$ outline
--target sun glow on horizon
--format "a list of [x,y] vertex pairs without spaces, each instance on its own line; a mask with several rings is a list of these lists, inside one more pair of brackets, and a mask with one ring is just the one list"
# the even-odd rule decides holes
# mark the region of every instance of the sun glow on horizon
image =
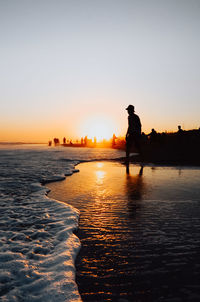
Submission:
[[116,132],[116,128],[113,121],[107,118],[99,116],[97,116],[95,117],[89,118],[87,121],[83,122],[82,131],[81,129],[82,136],[88,136],[88,138],[92,138],[96,137],[97,141],[101,141],[104,139],[108,140],[108,139],[112,138],[113,134]]

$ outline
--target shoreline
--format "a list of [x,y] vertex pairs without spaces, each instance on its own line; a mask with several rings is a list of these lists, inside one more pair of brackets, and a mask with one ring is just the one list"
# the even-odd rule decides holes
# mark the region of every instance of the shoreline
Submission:
[[[147,226],[151,229],[152,216],[154,223],[162,224],[162,219],[154,220],[155,214],[158,210],[157,205],[162,208],[164,202],[156,201],[147,203],[144,198],[146,187],[140,165],[130,165],[134,175],[126,175],[124,166],[118,161],[107,161],[87,162],[79,164],[80,172],[61,182],[53,183],[45,186],[52,191],[47,195],[52,198],[66,202],[80,211],[79,228],[75,233],[82,242],[82,247],[76,259],[77,274],[76,279],[83,301],[126,301],[138,301],[157,301],[162,295],[166,296],[166,301],[174,296],[180,299],[189,281],[195,269],[193,263],[188,271],[189,277],[182,271],[179,261],[182,257],[176,243],[171,243],[166,232],[169,248],[163,240],[158,227],[152,231],[159,242],[152,243],[156,239],[150,235],[152,242],[143,233]],[[144,166],[145,170],[157,169],[161,171],[167,169],[173,175],[177,169],[171,170],[169,166],[154,167]],[[179,280],[180,274],[176,273],[172,283],[170,276],[174,261],[176,268],[185,277]],[[170,250],[162,255],[161,250],[170,248],[173,250],[174,256],[167,256]],[[110,177],[103,187],[104,177],[111,171]],[[176,232],[182,232],[177,220],[175,227]],[[167,218],[170,222],[174,216],[172,212]],[[167,200],[167,204],[162,210],[166,211],[165,207],[169,206],[169,212],[171,206]],[[175,291],[173,284],[176,280],[178,289]],[[93,188],[95,172],[97,183]],[[108,189],[112,192],[111,196],[104,191]],[[101,164],[108,168],[104,171],[101,167]],[[99,168],[94,171],[94,168],[100,164]],[[181,207],[176,202],[174,206]],[[156,266],[155,259],[160,265]],[[146,269],[142,269],[145,262]],[[173,219],[169,226],[174,224]],[[186,220],[186,225],[191,222]],[[148,282],[149,277],[153,280]],[[170,228],[167,232],[171,233]],[[161,272],[164,268],[165,273]],[[167,261],[165,266],[163,262]],[[122,181],[123,185],[120,190]]]

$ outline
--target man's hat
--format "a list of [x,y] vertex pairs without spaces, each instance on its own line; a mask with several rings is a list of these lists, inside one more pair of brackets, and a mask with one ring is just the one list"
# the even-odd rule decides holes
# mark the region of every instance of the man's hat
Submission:
[[133,111],[134,113],[135,110],[133,105],[129,105],[126,109],[127,110]]

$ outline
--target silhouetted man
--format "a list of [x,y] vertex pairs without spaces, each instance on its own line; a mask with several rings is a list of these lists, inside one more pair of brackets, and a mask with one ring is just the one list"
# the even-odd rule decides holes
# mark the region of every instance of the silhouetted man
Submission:
[[178,127],[178,132],[176,133],[180,134],[183,134],[184,131],[182,129],[180,125]]
[[155,143],[157,141],[158,135],[155,129],[153,128],[151,132],[152,133],[150,133],[146,136],[150,137],[150,141],[151,143]]
[[133,105],[129,105],[126,109],[128,112],[128,128],[126,136],[126,162],[129,163],[129,157],[131,148],[133,144],[138,150],[141,156],[141,125],[140,118],[135,113],[134,114],[135,110]]

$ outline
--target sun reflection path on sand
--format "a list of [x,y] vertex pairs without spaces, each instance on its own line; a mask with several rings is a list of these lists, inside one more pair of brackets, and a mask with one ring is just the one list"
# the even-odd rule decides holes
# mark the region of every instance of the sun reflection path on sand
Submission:
[[92,162],[79,165],[80,172],[68,178],[63,182],[53,183],[48,186],[51,190],[50,196],[59,200],[65,201],[80,210],[79,228],[77,235],[81,239],[82,247],[76,263],[77,269],[77,281],[83,301],[117,301],[123,299],[130,301],[157,301],[162,297],[163,301],[173,298],[180,302],[183,296],[200,298],[198,281],[200,277],[199,268],[200,264],[198,250],[200,243],[199,233],[200,229],[200,199],[200,170],[186,169],[182,170],[170,167],[150,167],[130,166],[130,173],[126,175],[126,168],[119,163],[111,162]]

